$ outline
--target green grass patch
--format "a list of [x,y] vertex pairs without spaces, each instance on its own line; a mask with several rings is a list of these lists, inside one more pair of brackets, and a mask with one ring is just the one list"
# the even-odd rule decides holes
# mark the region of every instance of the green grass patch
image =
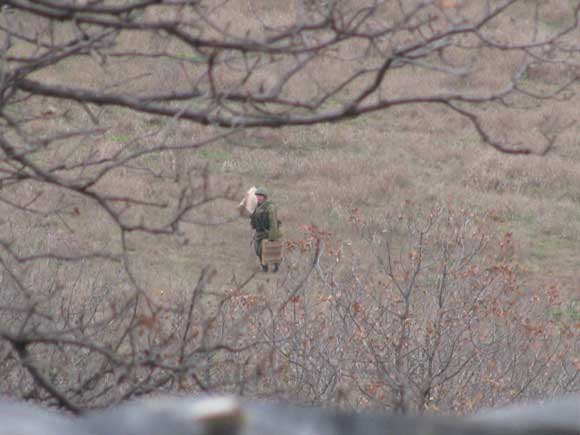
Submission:
[[127,144],[131,142],[132,141],[132,137],[130,135],[121,133],[114,133],[109,136],[109,138],[113,141],[117,143]]
[[530,253],[530,257],[538,261],[545,261],[551,258],[557,258],[570,250],[575,248],[577,242],[554,236],[545,236],[543,237],[539,237],[537,241],[533,245],[532,249]]
[[207,147],[199,150],[199,156],[206,160],[218,162],[224,162],[232,159],[232,155],[229,151],[212,147]]
[[560,199],[573,201],[574,202],[579,202],[580,200],[580,186],[571,185],[567,185],[562,188],[562,189],[558,194]]
[[563,321],[567,321],[576,322],[580,321],[580,299],[575,299],[570,301],[567,307],[555,309],[550,310],[550,314],[554,320]]
[[498,219],[508,225],[512,229],[516,231],[520,231],[535,230],[538,223],[538,219],[535,213],[529,212],[513,209],[503,209],[498,215]]
[[147,166],[151,168],[155,168],[159,166],[161,161],[161,158],[159,153],[151,153],[144,155],[142,158],[143,163]]
[[480,136],[475,132],[468,134],[456,138],[449,141],[449,145],[457,147],[464,148],[474,145],[482,143]]

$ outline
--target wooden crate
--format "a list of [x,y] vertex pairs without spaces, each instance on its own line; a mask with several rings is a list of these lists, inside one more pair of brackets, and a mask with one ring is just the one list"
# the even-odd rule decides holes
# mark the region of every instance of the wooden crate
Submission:
[[284,245],[281,240],[274,241],[264,240],[262,242],[262,264],[266,265],[269,264],[279,264],[282,262],[283,254],[283,249]]

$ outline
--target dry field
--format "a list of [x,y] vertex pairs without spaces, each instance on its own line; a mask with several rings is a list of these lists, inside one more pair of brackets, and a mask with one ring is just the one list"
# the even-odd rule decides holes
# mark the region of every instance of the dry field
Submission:
[[[141,169],[114,171],[98,184],[103,192],[122,192],[122,188],[146,198],[171,192],[170,180],[150,175],[209,168],[216,184],[238,187],[240,195],[250,185],[264,185],[272,191],[272,199],[279,204],[288,240],[301,238],[300,224],[313,224],[332,232],[338,240],[345,237],[342,224],[355,207],[370,217],[410,200],[429,208],[432,204],[449,201],[467,207],[496,214],[499,232],[513,232],[517,257],[533,274],[532,282],[553,281],[573,294],[580,291],[573,277],[580,254],[576,246],[579,239],[580,159],[577,124],[563,132],[552,150],[545,156],[510,156],[499,153],[482,144],[470,123],[440,106],[420,105],[394,108],[341,123],[277,129],[250,129],[198,149],[143,155]],[[204,263],[227,270],[242,271],[252,264],[249,229],[246,221],[235,219],[235,201],[206,206],[198,218],[228,224],[183,227],[188,244],[149,245],[149,240],[139,241],[136,250],[147,272],[151,264],[168,272],[167,276],[191,279]],[[64,142],[59,149],[42,157],[54,162],[75,154],[99,159],[112,155],[125,146],[149,148],[162,141],[163,145],[182,145],[214,136],[218,128],[159,120],[118,109],[106,109],[105,119],[113,126],[101,137],[93,138],[93,143]],[[481,55],[476,75],[452,81],[443,74],[404,70],[391,76],[383,91],[396,95],[421,95],[435,90],[492,89],[511,72],[517,59]],[[566,102],[550,103],[508,112],[484,109],[486,122],[498,136],[512,143],[539,146],[541,135],[533,126],[549,114],[556,114],[561,126],[577,119],[578,96]],[[215,18],[231,24],[233,31],[259,31],[263,25],[280,25],[292,21],[296,12],[277,0],[226,2]],[[141,62],[111,66],[111,75],[118,67],[134,78],[152,70],[147,79],[128,86],[147,86],[154,89],[179,89],[186,76],[170,64]],[[95,88],[107,81],[91,58],[43,70],[44,78],[57,83],[79,82]],[[65,225],[89,230],[87,243],[97,243],[108,230],[90,210]],[[542,25],[549,29],[562,24],[570,12],[566,2],[552,2],[542,9]],[[516,24],[532,18],[523,1],[510,15],[514,22],[500,34],[511,43],[522,37]],[[163,42],[133,32],[121,41],[129,48],[142,49],[160,46]],[[326,82],[338,82],[345,73],[332,64],[321,61],[316,73]],[[38,136],[67,126],[44,121],[35,126]],[[297,81],[295,93],[308,93],[308,80]],[[54,231],[79,235],[79,231],[70,231],[55,224]],[[88,117],[84,112],[68,114],[76,121]],[[155,282],[154,286],[175,287],[173,282]],[[55,106],[29,108],[37,114]],[[158,135],[151,134],[151,127],[164,127]],[[47,100],[47,104],[67,106],[65,102]],[[551,77],[543,73],[537,80],[546,81]],[[155,272],[147,281],[163,278]],[[357,53],[356,44],[344,48]]]
[[[175,201],[188,179],[194,188],[221,197],[192,209],[171,235],[130,231],[122,235],[112,218],[86,196],[25,182],[9,191],[0,205],[2,239],[12,240],[21,257],[47,251],[57,255],[103,252],[109,255],[128,254],[124,262],[87,263],[82,269],[66,263],[52,270],[49,259],[41,272],[30,271],[28,284],[52,281],[83,301],[91,301],[96,287],[110,295],[139,288],[163,306],[183,306],[204,269],[214,269],[206,292],[220,295],[237,287],[259,269],[251,245],[252,234],[248,220],[238,216],[236,206],[246,189],[253,185],[266,187],[277,206],[289,252],[279,274],[258,274],[242,288],[249,295],[277,297],[277,290],[291,288],[302,276],[313,255],[313,235],[319,236],[324,245],[315,272],[308,276],[313,313],[324,313],[328,289],[368,289],[370,299],[382,288],[374,243],[406,213],[424,218],[446,208],[463,219],[448,235],[450,240],[464,229],[466,241],[479,232],[490,239],[481,268],[496,261],[506,288],[524,297],[547,299],[557,293],[562,300],[555,312],[530,309],[526,326],[563,317],[577,328],[580,321],[580,282],[577,276],[580,259],[580,125],[578,121],[580,90],[576,82],[565,101],[547,100],[533,106],[519,101],[508,111],[481,104],[477,110],[487,128],[499,139],[538,151],[531,155],[505,155],[483,143],[470,123],[442,105],[430,104],[401,105],[340,122],[298,127],[227,129],[107,107],[98,115],[107,132],[82,139],[69,138],[33,156],[38,165],[107,160],[119,155],[144,151],[142,156],[109,171],[93,188],[102,195],[139,198],[144,204],[127,211],[126,222],[154,224],[166,220],[170,211],[145,204]],[[500,54],[480,51],[473,74],[459,78],[419,68],[403,68],[392,73],[380,91],[395,98],[410,98],[436,92],[492,91],[512,73],[519,60],[509,52]],[[136,79],[123,87],[161,91],[179,91],[190,77],[173,62],[154,59],[109,64],[106,76],[98,66],[98,57],[62,62],[38,72],[40,79],[54,83],[81,83],[88,88],[100,88],[119,72]],[[215,14],[214,20],[231,23],[230,31],[259,33],[268,25],[283,25],[292,21],[296,12],[280,0],[227,1]],[[45,117],[28,123],[26,129],[40,137],[78,125],[90,125],[91,116],[67,101],[47,98],[40,104],[22,102],[17,109],[37,115],[74,108],[64,117]],[[319,59],[311,74],[292,81],[287,92],[293,96],[310,95],[312,82],[339,83],[346,73],[331,60]],[[534,17],[523,1],[510,12],[511,23],[495,22],[505,41],[515,43],[522,37],[520,25]],[[565,24],[571,2],[559,0],[542,9],[538,35]],[[165,39],[134,31],[122,37],[120,49],[168,49]],[[561,78],[557,69],[526,77],[525,82],[535,88],[550,89]],[[541,155],[544,129],[565,127],[548,154]],[[249,87],[271,86],[277,71],[272,69],[244,84]],[[12,200],[33,204],[37,210],[53,210],[49,213],[15,214]],[[216,68],[215,79],[221,88],[237,85],[239,78]],[[479,407],[476,398],[463,408],[450,400],[443,408],[463,412]],[[398,226],[391,250],[405,247],[406,233]],[[355,40],[340,49],[355,56],[361,48]],[[460,272],[483,281],[485,273],[475,268]],[[70,175],[88,176],[99,168],[87,166]],[[434,237],[432,244],[446,246],[446,242]],[[463,401],[472,394],[466,389],[460,392]],[[424,289],[436,284],[427,280],[421,284]],[[496,302],[509,297],[498,293]],[[491,333],[482,326],[481,337]],[[341,105],[340,97],[328,104]],[[541,392],[541,382],[531,395]],[[457,60],[468,54],[457,52]],[[477,1],[468,7],[478,9]],[[510,274],[517,269],[517,280]]]

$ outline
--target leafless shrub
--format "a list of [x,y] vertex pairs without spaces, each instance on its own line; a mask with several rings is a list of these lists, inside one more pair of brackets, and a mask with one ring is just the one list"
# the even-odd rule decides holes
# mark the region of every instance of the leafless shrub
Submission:
[[[160,276],[167,265],[203,258],[203,250],[183,251],[208,235],[202,231],[188,232],[189,226],[223,224],[230,219],[207,212],[238,200],[239,183],[225,176],[226,158],[199,152],[250,129],[318,125],[324,147],[350,143],[325,126],[376,112],[394,114],[383,131],[395,129],[398,108],[413,108],[405,116],[436,116],[431,107],[446,109],[438,120],[460,119],[478,140],[508,154],[546,153],[573,122],[539,121],[530,145],[490,127],[486,111],[512,112],[543,101],[552,104],[575,97],[579,1],[560,3],[557,12],[538,7],[515,25],[513,13],[528,3],[517,0],[474,2],[438,1],[340,1],[296,3],[297,11],[250,1],[94,2],[5,0],[0,19],[0,210],[4,220],[0,236],[2,287],[1,320],[3,391],[64,407],[73,412],[161,390],[184,391],[225,390],[355,406],[386,405],[400,410],[445,408],[458,410],[543,389],[563,391],[577,387],[577,369],[562,355],[559,372],[546,355],[559,354],[569,335],[553,341],[556,326],[531,324],[524,319],[514,271],[503,251],[479,265],[470,262],[484,254],[482,230],[470,233],[473,216],[436,211],[406,226],[374,231],[395,219],[366,225],[355,244],[361,248],[366,240],[377,253],[377,263],[358,264],[354,255],[346,268],[340,257],[349,248],[315,226],[305,227],[306,236],[287,257],[288,273],[270,295],[244,289],[252,276],[234,276],[228,286],[210,287],[213,271],[186,263]],[[295,170],[296,178],[313,171],[351,203],[360,198],[360,186],[340,185],[332,164],[340,165],[344,173],[376,170],[347,157],[334,161],[314,160]],[[364,186],[389,195],[391,181],[407,183],[410,175],[369,174]],[[248,158],[246,170],[274,176],[281,168]],[[507,322],[500,305],[512,302],[517,309]],[[474,317],[477,291],[489,302]],[[472,380],[475,375],[487,388],[479,399]],[[171,253],[156,242],[162,237],[174,244]],[[350,137],[363,137],[361,124],[353,126]],[[183,292],[163,289],[177,279]],[[498,56],[504,60],[500,69],[488,62]],[[276,144],[276,137],[262,135],[264,144]],[[553,71],[558,71],[563,79],[553,84]],[[507,348],[520,359],[508,361]],[[309,145],[305,134],[297,144]]]
[[[494,233],[492,220],[485,216],[446,206],[428,210],[408,204],[397,213],[378,220],[366,219],[356,211],[351,217],[356,232],[376,256],[377,262],[369,268],[349,246],[358,241],[342,244],[320,229],[305,226],[306,238],[291,245],[293,252],[307,252],[325,241],[326,253],[317,261],[315,272],[302,290],[290,292],[282,287],[275,291],[289,296],[274,312],[270,311],[255,327],[267,338],[264,343],[275,378],[265,377],[260,386],[266,389],[278,387],[283,397],[315,403],[330,403],[349,408],[387,408],[403,412],[420,411],[465,413],[481,407],[544,394],[575,390],[577,386],[577,361],[569,350],[577,347],[577,334],[573,324],[555,315],[566,305],[556,287],[535,291],[522,282],[523,271],[514,260],[511,235]],[[265,304],[272,299],[260,296],[249,297],[253,306]]]

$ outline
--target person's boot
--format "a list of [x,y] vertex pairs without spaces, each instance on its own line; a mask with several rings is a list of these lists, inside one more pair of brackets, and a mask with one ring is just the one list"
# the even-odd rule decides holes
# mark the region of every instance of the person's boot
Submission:
[[268,272],[268,265],[262,265],[262,272]]
[[279,269],[279,264],[274,264],[273,267],[272,271],[273,273],[277,273]]

